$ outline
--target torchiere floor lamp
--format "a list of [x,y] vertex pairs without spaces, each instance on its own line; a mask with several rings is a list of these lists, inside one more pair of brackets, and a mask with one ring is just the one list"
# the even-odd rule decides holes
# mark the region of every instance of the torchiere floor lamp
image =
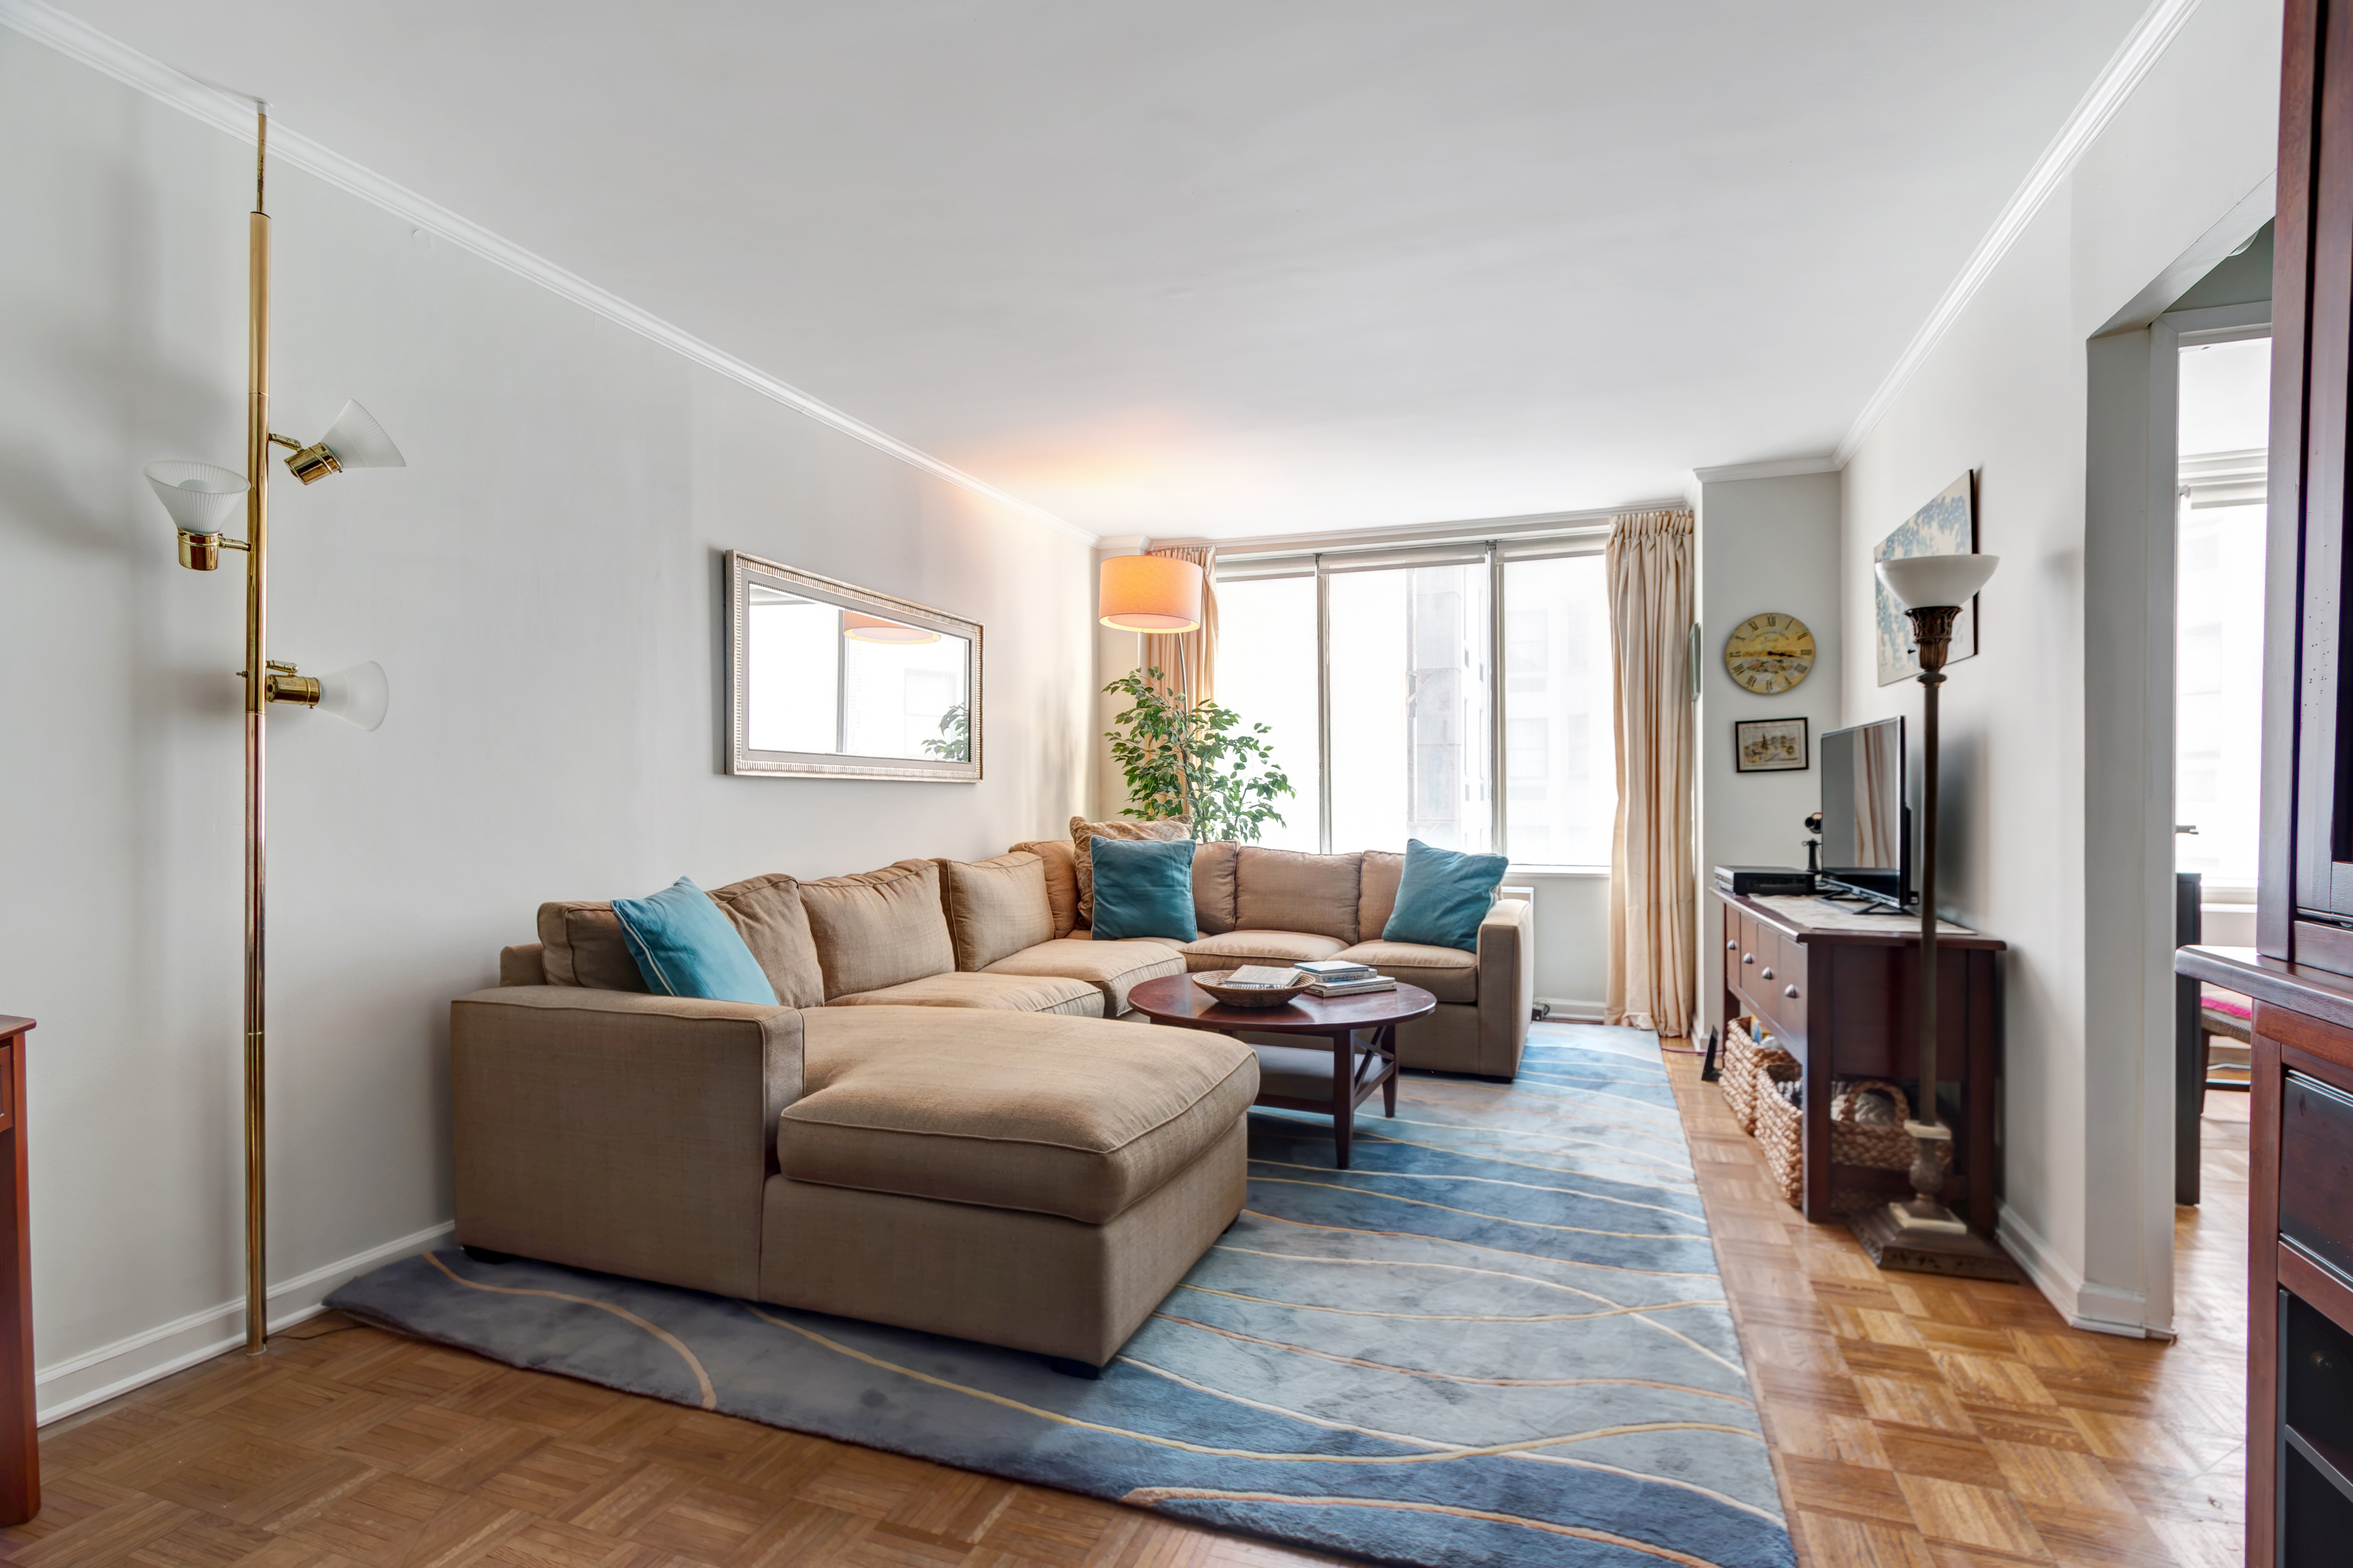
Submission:
[[1854,1234],[1879,1268],[2017,1282],[2022,1276],[2006,1254],[1971,1231],[1941,1201],[1944,1170],[1940,1151],[1951,1143],[1952,1132],[1942,1121],[1939,1101],[1936,878],[1938,822],[1938,694],[1956,618],[1999,566],[1997,556],[1973,554],[1918,557],[1878,563],[1876,574],[1911,619],[1925,695],[1917,1047],[1918,1080],[1914,1120],[1905,1125],[1917,1148],[1909,1173],[1915,1196],[1860,1213],[1850,1221]]
[[[146,465],[145,473],[178,531],[178,562],[193,570],[216,570],[224,547],[247,554],[244,689],[245,869],[244,1090],[247,1352],[259,1354],[267,1344],[265,1136],[265,984],[266,709],[269,702],[289,702],[333,714],[369,731],[381,724],[389,701],[384,670],[372,662],[322,677],[302,677],[294,665],[267,659],[267,486],[270,444],[292,448],[286,465],[306,485],[349,468],[406,466],[401,454],[366,410],[349,401],[324,437],[308,446],[269,431],[269,220],[264,206],[268,106],[257,103],[256,205],[248,218],[249,260],[248,390],[246,474],[201,463],[165,460]],[[224,537],[219,529],[234,513],[241,497],[248,531],[245,541]]]

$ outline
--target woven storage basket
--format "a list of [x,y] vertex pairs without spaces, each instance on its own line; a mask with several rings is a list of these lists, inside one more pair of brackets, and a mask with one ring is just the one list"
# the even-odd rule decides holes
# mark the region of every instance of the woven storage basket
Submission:
[[1732,1116],[1744,1132],[1754,1133],[1753,1088],[1757,1049],[1748,1031],[1746,1019],[1728,1019],[1725,1025],[1718,1085]]
[[1803,1207],[1802,1110],[1773,1088],[1776,1083],[1794,1083],[1799,1079],[1802,1068],[1787,1052],[1768,1051],[1759,1065],[1755,1086],[1756,1136],[1764,1152],[1770,1179],[1776,1190],[1791,1206]]
[[[1831,1163],[1837,1164],[1881,1170],[1908,1171],[1916,1156],[1917,1142],[1902,1126],[1910,1117],[1909,1100],[1899,1087],[1883,1080],[1862,1080],[1850,1084],[1833,1099],[1830,1129]],[[1896,1125],[1887,1127],[1863,1126],[1853,1120],[1862,1094],[1873,1089],[1886,1094],[1894,1105]],[[1949,1139],[1937,1144],[1940,1166],[1948,1173],[1953,1164],[1953,1144]]]

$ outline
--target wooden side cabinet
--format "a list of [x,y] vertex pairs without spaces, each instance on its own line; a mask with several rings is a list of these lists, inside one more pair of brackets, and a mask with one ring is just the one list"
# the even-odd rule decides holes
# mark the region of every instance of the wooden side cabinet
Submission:
[[41,1507],[36,1412],[29,1247],[27,1156],[24,1121],[26,1043],[35,1019],[0,1015],[0,1218],[8,1227],[0,1242],[0,1526],[20,1524],[34,1517]]

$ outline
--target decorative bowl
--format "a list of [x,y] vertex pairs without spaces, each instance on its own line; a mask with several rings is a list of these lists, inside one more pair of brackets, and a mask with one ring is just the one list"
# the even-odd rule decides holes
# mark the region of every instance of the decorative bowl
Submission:
[[1300,974],[1294,984],[1284,988],[1233,987],[1222,984],[1234,971],[1194,973],[1190,977],[1194,984],[1224,1005],[1245,1009],[1267,1009],[1282,1005],[1305,994],[1313,981]]

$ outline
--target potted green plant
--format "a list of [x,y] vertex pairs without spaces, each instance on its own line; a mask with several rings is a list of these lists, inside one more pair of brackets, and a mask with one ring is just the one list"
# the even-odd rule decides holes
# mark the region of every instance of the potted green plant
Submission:
[[1122,815],[1145,821],[1187,819],[1198,841],[1257,841],[1265,824],[1283,821],[1273,802],[1294,792],[1287,775],[1272,758],[1264,724],[1247,724],[1239,714],[1211,700],[1194,702],[1162,689],[1162,670],[1135,671],[1103,689],[1128,698],[1132,705],[1113,721],[1119,728],[1106,733],[1114,758],[1124,769],[1130,803]]

